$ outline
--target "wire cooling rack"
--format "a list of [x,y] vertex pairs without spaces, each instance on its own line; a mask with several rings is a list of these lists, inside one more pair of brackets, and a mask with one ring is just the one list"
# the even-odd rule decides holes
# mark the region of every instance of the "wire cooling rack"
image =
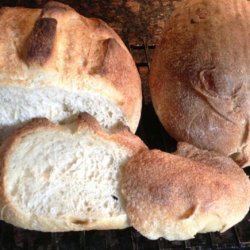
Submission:
[[[161,239],[155,241],[151,241],[146,239],[133,229],[129,228],[124,230],[100,231],[77,232],[61,233],[44,233],[19,229],[0,221],[0,250],[76,250],[80,249],[89,250],[100,250],[104,249],[113,250],[156,250],[181,249],[250,249],[250,213],[248,216],[239,224],[233,228],[222,234],[217,233],[201,234],[197,235],[195,239],[187,241],[178,242],[178,241],[171,242]],[[165,131],[159,122],[157,117],[154,112],[150,99],[148,87],[148,78],[152,53],[155,48],[155,44],[142,40],[140,42],[128,45],[137,65],[142,80],[143,92],[143,101],[142,116],[137,133],[142,138],[149,148],[157,148],[169,152],[175,151],[176,147],[176,142]],[[250,175],[250,171],[248,170],[248,175]]]

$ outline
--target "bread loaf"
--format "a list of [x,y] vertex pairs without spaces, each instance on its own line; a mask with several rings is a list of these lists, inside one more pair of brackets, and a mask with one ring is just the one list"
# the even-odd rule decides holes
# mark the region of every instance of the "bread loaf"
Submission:
[[102,129],[93,117],[85,114],[72,123],[64,125],[53,124],[46,119],[35,119],[17,131],[2,144],[0,151],[0,211],[1,219],[16,226],[28,229],[54,232],[99,229],[120,229],[128,226],[127,216],[123,208],[123,200],[120,194],[118,176],[121,168],[131,156],[146,147],[140,139],[125,128],[121,128],[116,132],[108,134]]
[[141,109],[141,88],[139,75],[134,62],[126,47],[116,33],[105,23],[99,19],[89,18],[80,15],[70,7],[61,3],[50,1],[41,9],[15,8],[1,8],[0,14],[0,127],[2,136],[14,127],[37,117],[45,117],[54,122],[62,121],[76,117],[81,112],[87,112],[93,115],[104,127],[111,129],[122,123],[130,127],[131,131],[135,132],[139,121]]
[[176,155],[172,155],[158,150],[143,150],[129,160],[121,172],[121,191],[124,196],[125,202],[125,208],[132,226],[142,234],[150,239],[155,239],[163,237],[169,240],[185,240],[193,238],[198,233],[204,233],[218,231],[223,232],[242,220],[249,210],[250,202],[250,184],[249,179],[241,168],[231,159],[212,152],[204,151],[187,144],[180,145]]
[[154,55],[151,69],[150,82],[151,95],[155,110],[166,130],[178,141],[185,141],[198,147],[218,152],[231,157],[242,166],[248,165],[250,160],[250,139],[249,135],[250,129],[249,123],[250,113],[250,32],[250,2],[246,0],[187,0],[181,2],[168,21],[162,35],[162,39]]

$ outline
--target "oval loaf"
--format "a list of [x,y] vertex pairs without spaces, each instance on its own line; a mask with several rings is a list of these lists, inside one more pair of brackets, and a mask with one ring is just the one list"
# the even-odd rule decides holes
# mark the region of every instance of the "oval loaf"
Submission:
[[162,38],[154,56],[151,69],[150,82],[151,95],[154,107],[165,129],[178,141],[185,141],[200,148],[216,151],[225,155],[230,156],[241,166],[246,166],[250,160],[250,139],[249,135],[250,129],[249,123],[250,115],[250,37],[250,2],[246,0],[183,0],[167,22]]

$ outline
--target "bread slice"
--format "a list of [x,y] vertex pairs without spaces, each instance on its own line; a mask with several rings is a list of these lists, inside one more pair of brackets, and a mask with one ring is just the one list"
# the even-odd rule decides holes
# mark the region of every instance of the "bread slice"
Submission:
[[0,203],[1,219],[16,226],[28,229],[53,232],[62,231],[102,229],[120,229],[128,226],[127,216],[123,208],[123,204],[118,185],[119,181],[118,177],[121,167],[127,162],[130,157],[146,146],[139,138],[131,133],[124,127],[113,133],[105,133],[93,117],[85,113],[74,122],[63,125],[54,124],[45,119],[36,119],[17,131],[5,141],[1,148],[0,157],[0,184]]
[[122,170],[121,177],[121,191],[124,196],[126,210],[132,226],[142,234],[150,239],[155,239],[163,237],[169,240],[185,240],[193,238],[198,233],[204,233],[218,231],[223,232],[242,220],[249,210],[250,202],[250,185],[249,178],[239,166],[231,159],[212,152],[203,151],[187,144],[181,144],[177,152],[181,155],[173,155],[156,150],[144,150],[140,152],[131,159]]
[[98,19],[84,17],[68,6],[58,2],[49,1],[42,9],[14,8],[1,8],[0,14],[0,135],[5,136],[7,131],[33,118],[44,117],[54,122],[60,122],[65,119],[72,119],[83,111],[94,115],[101,125],[110,129],[119,126],[121,122],[130,127],[131,131],[135,132],[139,122],[142,102],[141,83],[137,69],[132,57],[119,36],[105,23]]
[[63,122],[69,120],[73,120],[82,112],[86,112],[94,116],[103,127],[110,130],[114,129],[121,124],[127,125],[128,122],[120,108],[106,98],[98,94],[87,91],[67,91],[55,88],[43,88],[35,87],[28,89],[17,87],[12,87],[6,86],[0,88],[0,141],[3,141],[12,131],[18,127],[20,127],[32,119],[38,117],[45,117],[54,123],[59,122]]

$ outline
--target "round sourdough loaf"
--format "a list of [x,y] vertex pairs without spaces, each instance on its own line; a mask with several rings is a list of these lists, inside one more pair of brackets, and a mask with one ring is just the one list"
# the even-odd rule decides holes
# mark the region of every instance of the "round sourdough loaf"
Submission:
[[218,154],[199,149],[187,144],[183,144],[178,147],[177,155],[173,155],[162,152],[158,150],[144,150],[132,157],[122,169],[121,180],[121,191],[124,196],[126,211],[130,220],[131,225],[142,234],[150,239],[155,239],[163,237],[169,240],[185,240],[193,238],[198,233],[202,233],[218,231],[223,232],[242,220],[249,210],[250,200],[250,185],[249,178],[239,166],[231,159]]
[[150,88],[154,107],[165,129],[178,141],[185,141],[205,149],[213,150],[232,157],[236,162],[242,166],[249,164],[250,154],[249,120],[250,116],[250,31],[250,2],[246,0],[188,0],[181,3],[168,21],[160,43],[154,55],[150,78]]
[[130,127],[131,131],[135,132],[139,121],[141,109],[141,84],[138,72],[132,57],[124,44],[117,34],[105,23],[98,19],[84,17],[68,6],[61,3],[50,1],[41,9],[15,8],[1,8],[0,14],[0,128],[3,130],[37,117],[45,117],[54,122],[65,120],[81,112],[87,112],[96,117],[99,122],[107,128],[112,128],[120,123],[124,123]]

